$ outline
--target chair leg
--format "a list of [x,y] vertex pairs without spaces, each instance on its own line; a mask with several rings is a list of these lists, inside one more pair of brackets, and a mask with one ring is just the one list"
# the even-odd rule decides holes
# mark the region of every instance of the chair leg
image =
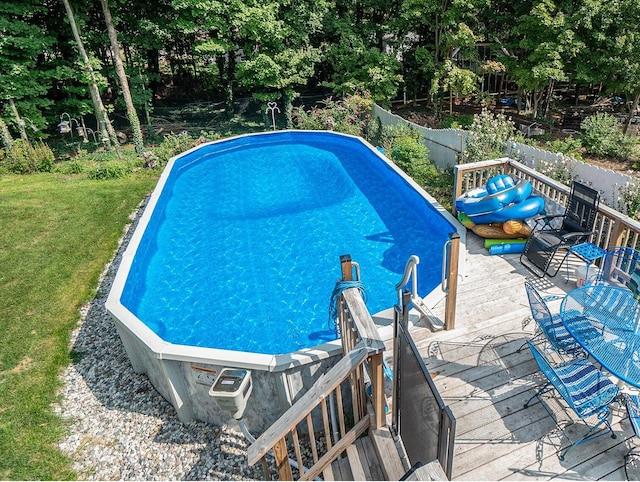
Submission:
[[[607,433],[611,433],[612,439],[616,439],[617,435],[614,433],[612,428],[608,419],[609,411],[607,410],[605,415],[599,415],[600,420],[597,424],[590,428],[588,432],[575,442],[574,442],[562,451],[558,455],[560,461],[565,460],[566,455],[569,451],[571,449],[588,441],[598,438],[607,434]],[[605,424],[608,430],[601,433],[595,434],[596,430],[603,424]]]
[[[538,390],[524,405],[524,408],[528,408],[529,405],[532,400],[537,397],[541,402],[539,396],[548,391],[549,391],[551,383],[549,382],[548,382]],[[546,411],[546,406],[545,409]]]
[[545,274],[545,272],[544,271],[540,271],[538,267],[530,263],[529,261],[525,262],[524,260],[526,257],[524,252],[520,257],[520,261],[523,266],[533,275],[539,278],[544,278]]

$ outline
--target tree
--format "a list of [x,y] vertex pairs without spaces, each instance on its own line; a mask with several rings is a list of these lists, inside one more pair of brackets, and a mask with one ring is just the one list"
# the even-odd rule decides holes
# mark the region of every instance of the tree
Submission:
[[247,20],[239,33],[239,37],[244,39],[243,51],[247,57],[245,61],[239,64],[238,77],[242,86],[250,90],[255,98],[261,101],[271,101],[281,98],[284,103],[284,109],[287,127],[292,127],[292,113],[293,101],[297,94],[296,89],[305,85],[315,72],[315,65],[320,59],[320,50],[311,45],[311,37],[321,29],[320,18],[325,14],[326,4],[323,0],[312,4],[300,3],[293,4],[280,0],[269,4],[263,3],[248,10]]
[[627,112],[624,130],[626,134],[640,103],[640,33],[637,28],[640,23],[640,4],[632,0],[618,0],[611,2],[602,2],[595,10],[593,22],[598,24],[601,28],[589,32],[590,38],[589,52],[591,62],[597,72],[598,78],[605,85],[607,92],[627,96]]
[[241,0],[213,0],[204,2],[197,0],[173,0],[172,4],[178,14],[176,22],[183,35],[199,39],[194,48],[195,52],[204,58],[214,59],[225,102],[227,115],[231,117],[234,111],[234,94],[238,52],[241,41],[239,33],[247,19],[248,3]]
[[28,117],[29,122],[35,126],[44,124],[42,112],[52,102],[46,98],[47,86],[51,84],[54,71],[50,62],[43,54],[54,42],[42,26],[42,18],[46,16],[48,10],[37,2],[25,0],[20,2],[10,2],[0,1],[0,101],[10,108],[7,119],[20,134],[23,139],[27,139],[24,117]]
[[111,46],[112,56],[117,76],[119,80],[121,90],[126,106],[128,118],[132,129],[135,148],[136,153],[141,157],[144,152],[144,144],[139,119],[132,99],[128,81],[121,56],[121,50],[112,16],[108,4],[108,0],[100,0]]
[[118,141],[117,137],[109,118],[101,97],[98,85],[97,76],[93,69],[92,64],[86,51],[75,20],[75,16],[71,6],[68,0],[61,0],[64,6],[77,48],[82,62],[81,67],[86,77],[86,82],[88,86],[93,104],[97,122],[97,127],[101,137],[102,141],[107,149],[114,145],[119,157]]

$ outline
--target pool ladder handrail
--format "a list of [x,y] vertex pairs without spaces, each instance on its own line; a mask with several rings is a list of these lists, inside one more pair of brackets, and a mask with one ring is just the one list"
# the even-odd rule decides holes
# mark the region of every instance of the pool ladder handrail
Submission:
[[[417,287],[418,283],[417,274],[417,266],[420,262],[418,255],[411,255],[408,260],[401,281],[395,287],[398,294],[398,306],[403,306],[402,300],[403,290],[411,278],[411,286],[410,293],[413,306],[422,316],[426,317],[434,329],[440,330],[444,328],[444,322],[434,315],[424,302],[424,300],[419,296]],[[443,272],[443,281],[442,288],[444,292],[444,269]]]

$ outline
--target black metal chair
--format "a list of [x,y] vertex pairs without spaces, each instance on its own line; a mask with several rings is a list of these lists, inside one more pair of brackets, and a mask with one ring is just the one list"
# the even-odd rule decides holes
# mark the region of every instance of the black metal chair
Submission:
[[[600,195],[598,191],[574,180],[572,185],[569,200],[564,214],[538,216],[531,234],[528,238],[520,258],[521,263],[534,275],[541,278],[547,274],[552,277],[556,275],[569,253],[568,249],[573,246],[588,241],[594,233],[593,229],[599,204]],[[567,250],[554,268],[552,265],[557,253],[563,250]],[[554,219],[557,224],[560,217],[561,219],[560,227],[554,227]]]

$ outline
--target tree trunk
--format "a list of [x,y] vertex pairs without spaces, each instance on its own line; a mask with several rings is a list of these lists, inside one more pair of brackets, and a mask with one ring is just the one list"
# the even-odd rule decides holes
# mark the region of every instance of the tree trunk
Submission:
[[543,117],[547,117],[549,112],[550,104],[553,94],[555,82],[553,79],[549,79],[548,88],[547,86],[546,96],[544,104]]
[[68,0],[61,0],[65,8],[75,41],[85,69],[87,69],[90,79],[89,88],[97,121],[97,129],[100,134],[102,142],[107,150],[113,145],[119,158],[121,157],[118,140],[103,103],[100,94],[90,62],[79,33],[71,6]]
[[623,130],[624,134],[627,134],[640,102],[640,91],[635,93],[632,105],[629,109],[625,121],[624,129]]
[[3,143],[6,149],[11,149],[11,148],[13,144],[13,140],[6,124],[2,118],[0,118],[0,132]]
[[108,4],[108,0],[100,0],[102,7],[110,43],[116,71],[127,110],[127,114],[133,133],[134,144],[136,153],[141,157],[144,152],[144,146],[140,123],[131,95],[128,81],[121,56],[120,47],[117,37],[117,33],[113,21]]
[[15,104],[14,99],[9,99],[9,105],[16,121],[21,138],[25,140],[28,144],[30,142],[26,133],[25,124],[24,120],[21,118]]

